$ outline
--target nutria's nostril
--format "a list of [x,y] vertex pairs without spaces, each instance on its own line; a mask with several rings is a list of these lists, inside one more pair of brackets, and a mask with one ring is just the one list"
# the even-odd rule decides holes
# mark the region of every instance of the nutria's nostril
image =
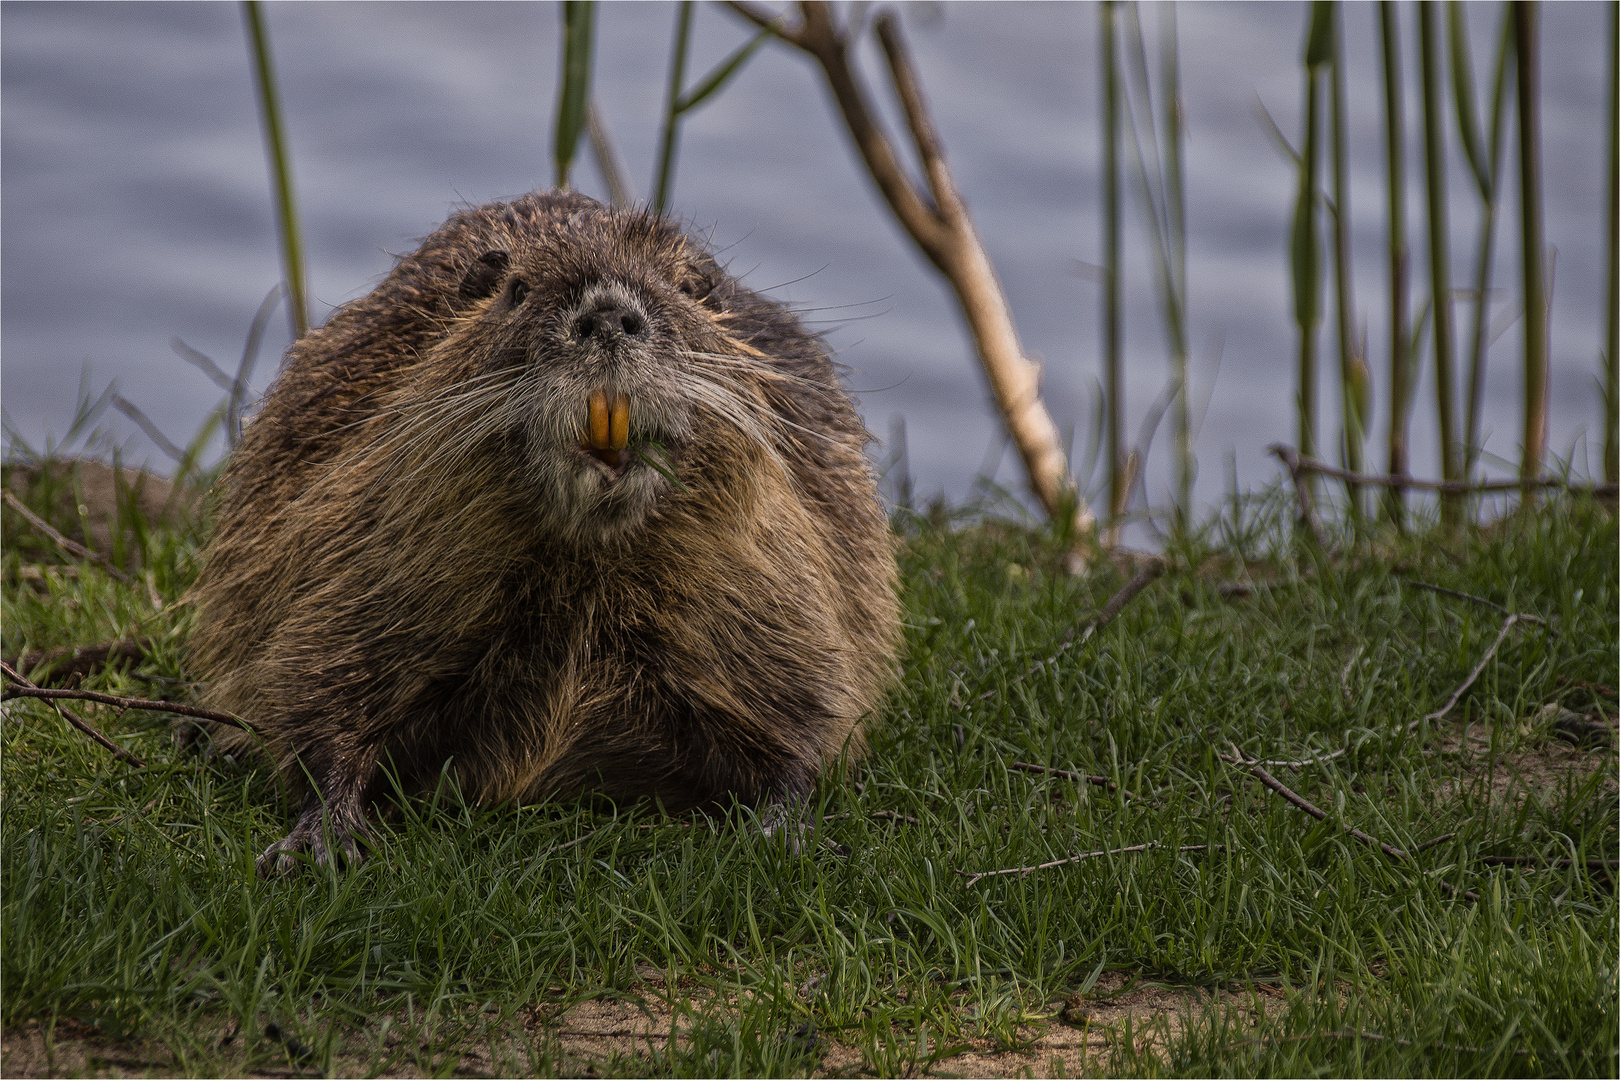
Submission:
[[605,343],[610,343],[619,337],[640,337],[646,331],[646,320],[638,313],[621,307],[609,306],[586,312],[577,319],[574,327],[576,336],[583,341],[594,337]]

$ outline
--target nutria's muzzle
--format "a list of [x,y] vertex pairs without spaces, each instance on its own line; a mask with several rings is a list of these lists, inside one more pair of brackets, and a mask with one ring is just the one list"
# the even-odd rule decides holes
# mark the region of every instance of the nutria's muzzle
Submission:
[[584,449],[614,470],[628,464],[628,400],[625,395],[598,389],[591,393],[589,400],[589,420]]

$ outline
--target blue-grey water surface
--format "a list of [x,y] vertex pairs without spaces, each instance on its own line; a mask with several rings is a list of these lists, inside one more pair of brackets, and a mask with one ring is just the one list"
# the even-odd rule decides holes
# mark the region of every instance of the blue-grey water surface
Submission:
[[[20,435],[35,445],[66,430],[83,370],[97,389],[111,379],[175,441],[184,441],[219,399],[216,388],[169,349],[176,335],[233,369],[254,310],[280,274],[262,144],[239,8],[229,3],[9,4],[0,7],[4,409]],[[304,3],[266,5],[303,216],[316,317],[361,294],[455,207],[548,185],[560,23],[555,4]],[[948,292],[894,222],[855,157],[815,66],[779,43],[765,48],[723,94],[690,118],[683,131],[674,206],[747,282],[801,308],[848,364],[869,427],[882,439],[904,415],[918,492],[963,497],[1000,442],[999,425]],[[948,3],[903,7],[903,19],[953,167],[1008,294],[1026,350],[1043,360],[1045,398],[1082,459],[1092,431],[1099,363],[1099,288],[1083,267],[1100,261],[1096,4]],[[1178,7],[1189,141],[1190,309],[1196,404],[1209,403],[1197,442],[1200,500],[1217,499],[1229,484],[1228,460],[1245,487],[1274,475],[1265,444],[1294,438],[1294,347],[1286,248],[1295,177],[1255,116],[1258,98],[1293,139],[1300,131],[1302,4],[1197,3]],[[1547,236],[1557,255],[1552,325],[1551,447],[1588,473],[1599,460],[1607,5],[1573,2],[1542,7]],[[1373,4],[1346,4],[1358,313],[1367,325],[1377,396],[1372,464],[1382,465],[1387,415],[1382,94]],[[613,2],[599,7],[596,96],[641,198],[649,194],[675,5]],[[1169,375],[1140,218],[1128,236],[1127,408],[1131,437]],[[1510,327],[1492,350],[1485,419],[1488,451],[1516,464],[1521,426],[1520,325]],[[1403,5],[1415,306],[1427,292],[1415,15]],[[1455,286],[1471,282],[1479,199],[1458,146],[1448,162]],[[732,13],[699,9],[691,80],[751,35]],[[1507,319],[1518,284],[1516,162],[1510,151],[1496,273]],[[1433,372],[1426,366],[1414,420],[1414,472],[1434,476]],[[1330,304],[1322,332],[1322,442],[1338,438],[1336,351]],[[1481,97],[1491,74],[1498,6],[1467,6]],[[132,423],[112,412],[106,421],[130,458],[168,464]],[[1156,505],[1168,500],[1167,429],[1151,454],[1148,493]],[[865,42],[865,76],[899,134],[880,55]],[[289,335],[279,314],[268,337],[258,387],[266,385]],[[577,185],[598,196],[604,189],[588,155],[576,169]],[[1151,51],[1162,13],[1147,4],[1143,16]],[[1023,479],[1010,452],[998,466],[1003,484]],[[1458,342],[1467,343],[1469,303],[1456,304]]]

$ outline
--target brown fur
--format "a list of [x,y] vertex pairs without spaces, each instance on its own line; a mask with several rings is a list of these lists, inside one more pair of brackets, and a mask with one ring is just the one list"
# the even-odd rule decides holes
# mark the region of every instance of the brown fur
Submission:
[[[869,438],[822,348],[789,312],[730,280],[698,244],[665,221],[555,192],[457,213],[377,286],[297,344],[224,476],[217,526],[195,594],[202,612],[192,651],[212,705],[252,720],[287,781],[306,796],[293,832],[266,852],[260,867],[287,869],[300,849],[328,858],[321,822],[351,857],[390,767],[407,792],[431,788],[447,764],[470,799],[530,800],[597,789],[619,799],[654,797],[673,810],[735,797],[756,804],[802,799],[826,760],[860,750],[862,726],[892,679],[899,635],[894,555],[863,447]],[[583,452],[590,392],[602,386],[629,398],[631,449],[664,462],[678,483],[635,457],[620,472]]]

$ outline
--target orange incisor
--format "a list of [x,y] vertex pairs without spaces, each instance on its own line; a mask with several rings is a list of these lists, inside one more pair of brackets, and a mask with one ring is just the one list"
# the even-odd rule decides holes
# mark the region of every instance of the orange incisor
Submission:
[[628,444],[628,398],[621,394],[614,394],[610,397],[607,391],[599,389],[592,392],[589,399],[589,429],[588,434],[589,448],[593,450],[624,450]]

